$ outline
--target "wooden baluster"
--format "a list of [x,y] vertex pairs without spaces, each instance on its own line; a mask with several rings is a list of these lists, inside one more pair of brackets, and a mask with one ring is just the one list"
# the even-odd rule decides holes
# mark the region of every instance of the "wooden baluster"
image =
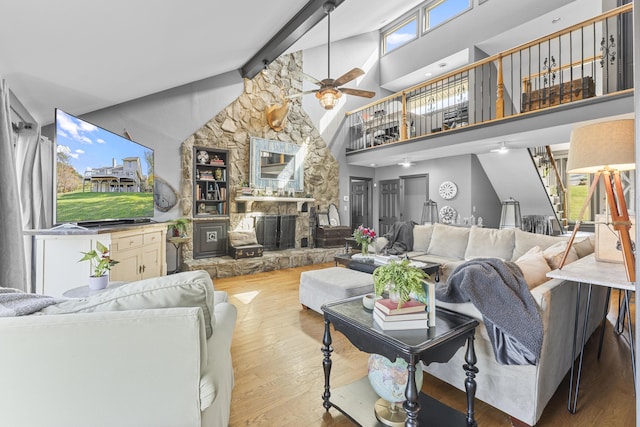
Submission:
[[407,130],[410,125],[407,121],[407,115],[406,106],[407,102],[406,97],[406,93],[402,92],[401,104],[402,104],[401,120],[400,131],[400,140],[407,140],[409,134]]
[[504,90],[503,71],[502,62],[502,55],[498,55],[497,62],[498,60],[497,67],[497,88],[496,111],[496,118],[504,118],[504,100],[503,96]]

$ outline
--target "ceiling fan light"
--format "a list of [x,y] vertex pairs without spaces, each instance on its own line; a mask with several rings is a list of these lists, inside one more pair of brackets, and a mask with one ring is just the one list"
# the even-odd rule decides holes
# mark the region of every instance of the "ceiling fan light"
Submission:
[[320,104],[324,109],[329,110],[333,109],[337,103],[342,94],[338,91],[331,88],[327,88],[323,90],[316,93],[316,97],[320,100]]

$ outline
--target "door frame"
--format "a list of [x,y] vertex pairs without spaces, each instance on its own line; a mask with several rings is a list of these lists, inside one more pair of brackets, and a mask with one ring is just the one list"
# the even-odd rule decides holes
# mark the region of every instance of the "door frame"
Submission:
[[407,179],[424,178],[426,179],[425,197],[425,201],[429,200],[429,173],[420,173],[416,174],[408,175],[403,175],[399,176],[400,182],[400,201],[399,199],[400,207],[400,217],[402,221],[406,220],[405,204],[405,182]]
[[352,207],[353,198],[351,193],[352,183],[355,181],[364,181],[368,182],[368,186],[367,195],[368,199],[367,206],[367,222],[371,228],[373,225],[373,178],[369,177],[349,176],[349,212],[348,219],[350,227],[353,229],[356,225],[351,224],[352,220],[352,213],[353,205]]

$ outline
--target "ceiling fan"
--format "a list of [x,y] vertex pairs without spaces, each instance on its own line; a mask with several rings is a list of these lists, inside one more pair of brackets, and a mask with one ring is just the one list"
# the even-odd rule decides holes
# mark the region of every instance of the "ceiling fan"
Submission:
[[328,50],[327,79],[319,80],[305,73],[301,73],[302,77],[319,86],[320,88],[287,96],[287,98],[293,98],[305,95],[311,93],[315,93],[322,107],[328,110],[333,109],[337,102],[343,93],[358,96],[369,98],[375,97],[375,92],[350,88],[342,88],[341,86],[365,74],[363,70],[356,67],[334,80],[330,78],[330,17],[331,13],[335,8],[335,3],[331,1],[327,1],[323,6],[324,10],[327,15],[328,23],[328,33],[327,52]]

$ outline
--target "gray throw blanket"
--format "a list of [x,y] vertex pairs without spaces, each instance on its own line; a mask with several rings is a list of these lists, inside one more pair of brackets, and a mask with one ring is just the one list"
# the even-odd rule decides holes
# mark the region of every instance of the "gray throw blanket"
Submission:
[[0,287],[0,317],[10,317],[28,315],[38,311],[50,305],[55,304],[65,300],[55,298],[48,296],[36,294],[25,293],[17,289]]
[[521,365],[527,364],[536,365],[540,356],[543,338],[543,329],[542,320],[535,301],[529,290],[520,268],[514,263],[492,258],[484,258],[468,261],[458,266],[452,273],[445,284],[436,284],[436,298],[442,301],[455,303],[472,302],[482,315],[484,323],[492,344],[497,362],[502,364]]
[[388,253],[394,255],[401,255],[413,248],[413,228],[416,223],[410,220],[411,221],[398,222],[394,223],[391,229],[383,236],[389,241],[382,249]]

